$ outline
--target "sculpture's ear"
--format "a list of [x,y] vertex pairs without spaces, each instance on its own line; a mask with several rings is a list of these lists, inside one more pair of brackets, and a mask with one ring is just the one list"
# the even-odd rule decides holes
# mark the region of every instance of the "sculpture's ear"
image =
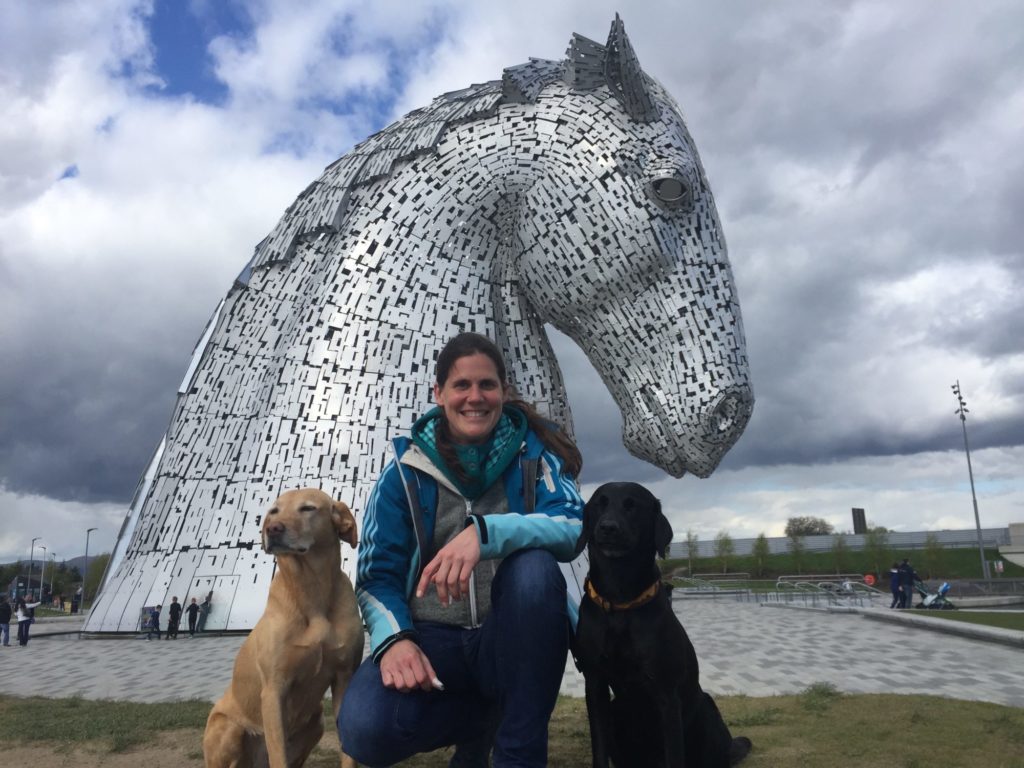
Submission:
[[588,91],[606,84],[605,65],[606,47],[597,42],[575,33],[569,43],[564,64],[564,80],[569,87],[576,91]]
[[655,547],[657,552],[661,558],[665,558],[674,535],[671,525],[662,512],[660,501],[655,501]]
[[606,47],[604,62],[604,74],[608,86],[630,117],[639,122],[652,122],[660,119],[660,114],[636,55],[625,32],[624,25],[617,13],[615,19],[612,23]]

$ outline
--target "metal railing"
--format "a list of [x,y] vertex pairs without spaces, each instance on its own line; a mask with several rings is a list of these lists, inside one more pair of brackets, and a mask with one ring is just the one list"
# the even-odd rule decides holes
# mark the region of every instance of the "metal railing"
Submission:
[[729,579],[718,578],[713,581],[692,577],[676,576],[671,579],[673,586],[673,597],[682,599],[699,597],[717,600],[728,599],[745,602],[784,604],[799,604],[814,607],[864,607],[872,605],[874,600],[879,597],[888,598],[887,594],[863,583],[846,579],[811,577],[790,577],[777,580]]
[[[740,578],[747,574],[716,575],[712,580],[704,576],[673,576],[670,580],[673,586],[673,597],[681,599],[695,597],[718,600],[725,599],[747,602],[808,605],[814,607],[854,607],[888,606],[891,596],[888,588],[881,589],[865,584],[861,574],[786,575],[775,580]],[[1017,596],[1024,600],[1024,579],[1007,579],[982,580],[948,580],[951,587],[947,595],[951,599],[990,596]],[[936,592],[943,579],[923,581],[928,592]]]

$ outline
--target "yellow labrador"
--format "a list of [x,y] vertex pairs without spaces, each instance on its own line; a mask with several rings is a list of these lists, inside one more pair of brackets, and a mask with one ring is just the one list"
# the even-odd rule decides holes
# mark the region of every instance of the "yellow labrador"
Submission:
[[[354,548],[357,544],[356,523],[347,505],[314,488],[285,492],[267,513],[262,528],[263,550],[277,557],[277,572],[271,583],[266,610],[238,652],[229,689],[210,712],[202,744],[207,768],[230,768],[270,764],[271,768],[301,767],[323,734],[322,702],[329,686],[336,718],[349,680],[362,659],[364,634],[351,581],[341,570],[339,538]],[[344,754],[340,763],[346,768],[357,764]]]

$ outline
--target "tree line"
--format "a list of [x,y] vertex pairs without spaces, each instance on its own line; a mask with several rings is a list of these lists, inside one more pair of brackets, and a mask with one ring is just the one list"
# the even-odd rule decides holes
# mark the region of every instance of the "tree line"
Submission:
[[[785,530],[789,559],[788,563],[799,575],[804,572],[808,558],[804,537],[810,535],[832,535],[831,560],[836,573],[844,573],[852,569],[863,569],[866,557],[868,566],[876,575],[889,571],[892,557],[887,528],[880,526],[869,526],[861,549],[854,555],[843,532],[836,533],[832,525],[821,518],[809,517],[788,518]],[[753,577],[761,578],[768,574],[771,554],[768,538],[763,532],[755,539],[750,555],[744,559]],[[735,547],[732,537],[724,530],[716,535],[713,546],[714,558],[722,573],[727,573],[735,556]],[[943,546],[934,533],[928,533],[922,553],[924,567],[930,572],[941,570],[943,559]],[[694,562],[702,559],[699,554],[699,538],[688,529],[685,544],[689,573],[694,573]]]
[[[78,566],[70,566],[65,562],[47,562],[44,574],[41,569],[41,562],[37,560],[32,565],[33,584],[43,575],[43,596],[49,598],[61,594],[69,601],[82,585],[82,574]],[[88,570],[85,581],[87,596],[92,599],[97,593],[105,569],[110,557],[109,552],[89,558]],[[9,585],[14,590],[16,579],[20,580],[29,576],[29,561],[20,560],[16,562],[0,565],[0,589],[7,590]]]

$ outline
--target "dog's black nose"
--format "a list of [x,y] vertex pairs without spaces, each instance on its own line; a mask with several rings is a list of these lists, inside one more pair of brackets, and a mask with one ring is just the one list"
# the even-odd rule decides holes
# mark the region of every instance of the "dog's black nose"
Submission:
[[597,529],[597,533],[604,535],[613,535],[618,534],[621,530],[620,524],[615,520],[604,518],[598,522]]
[[268,534],[277,536],[283,534],[285,531],[285,526],[280,523],[276,523],[267,526],[267,530]]

